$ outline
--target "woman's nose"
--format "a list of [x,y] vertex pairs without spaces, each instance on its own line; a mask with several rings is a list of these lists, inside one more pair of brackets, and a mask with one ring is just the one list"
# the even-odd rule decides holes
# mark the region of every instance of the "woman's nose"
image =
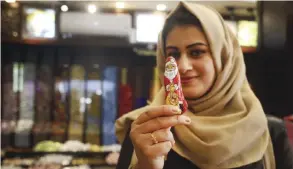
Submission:
[[178,67],[180,74],[183,74],[190,70],[192,70],[192,65],[190,60],[186,55],[182,55],[177,61]]

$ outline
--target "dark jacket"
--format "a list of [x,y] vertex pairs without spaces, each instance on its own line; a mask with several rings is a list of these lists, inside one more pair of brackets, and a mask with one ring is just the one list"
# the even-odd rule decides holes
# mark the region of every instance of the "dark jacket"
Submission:
[[[268,125],[273,145],[276,164],[276,169],[293,169],[293,151],[291,146],[289,142],[285,126],[282,120],[272,116],[267,116],[268,120]],[[172,150],[168,154],[167,159],[164,166],[164,169],[200,169],[188,160],[182,157]],[[117,167],[117,169],[128,169],[130,162],[133,149],[133,146],[129,137],[129,132],[123,143]],[[236,169],[264,169],[262,161],[260,161],[255,163],[243,166]]]

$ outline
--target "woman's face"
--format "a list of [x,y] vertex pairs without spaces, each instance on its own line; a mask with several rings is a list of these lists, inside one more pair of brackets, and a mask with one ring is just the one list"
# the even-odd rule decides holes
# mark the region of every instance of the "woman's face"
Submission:
[[197,27],[193,25],[183,25],[174,27],[169,33],[166,40],[166,53],[167,57],[172,56],[176,59],[179,71],[181,78],[181,82],[184,96],[191,99],[198,98],[204,95],[212,86],[216,75],[213,61],[208,43],[204,33]]

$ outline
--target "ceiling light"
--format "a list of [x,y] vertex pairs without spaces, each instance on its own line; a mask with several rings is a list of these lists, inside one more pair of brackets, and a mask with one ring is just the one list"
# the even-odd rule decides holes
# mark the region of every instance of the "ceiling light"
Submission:
[[67,5],[63,5],[62,4],[61,9],[63,12],[67,12],[68,10],[68,6]]
[[88,4],[88,12],[91,13],[95,13],[97,9],[95,5],[94,4],[90,4],[89,6]]
[[17,1],[15,0],[4,0],[8,3],[15,3]]
[[158,4],[156,8],[158,11],[165,11],[167,8],[168,7],[164,4]]
[[116,2],[116,7],[117,9],[121,9],[125,8],[125,3],[123,2]]

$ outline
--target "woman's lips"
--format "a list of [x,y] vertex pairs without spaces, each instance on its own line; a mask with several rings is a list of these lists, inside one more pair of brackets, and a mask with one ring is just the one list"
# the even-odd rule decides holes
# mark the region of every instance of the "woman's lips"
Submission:
[[181,83],[184,84],[188,84],[192,82],[192,80],[193,80],[197,77],[193,76],[191,77],[181,77]]

